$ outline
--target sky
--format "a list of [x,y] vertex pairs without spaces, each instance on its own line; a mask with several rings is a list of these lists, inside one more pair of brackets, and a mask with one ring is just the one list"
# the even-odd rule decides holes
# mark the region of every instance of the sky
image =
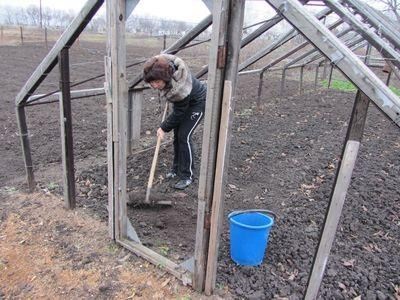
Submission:
[[[134,11],[135,15],[148,16],[153,16],[176,20],[196,23],[200,21],[210,13],[201,0],[140,0]],[[49,7],[62,10],[78,12],[86,2],[82,0],[42,0],[42,7]],[[39,6],[40,0],[0,0],[0,5],[9,5],[13,6],[26,7],[30,5],[35,5]],[[105,3],[99,13],[105,13],[105,5]]]
[[[136,15],[145,16],[154,16],[160,18],[171,19],[193,23],[197,23],[206,17],[210,13],[202,0],[140,0],[133,13]],[[271,10],[265,1],[246,1],[246,11],[247,19],[254,23],[265,19],[271,16]],[[82,8],[85,2],[84,0],[42,0],[42,7],[50,7],[56,9],[68,11],[72,10],[76,13]],[[36,5],[39,6],[40,0],[0,0],[0,6],[7,5],[25,7],[32,5]],[[105,14],[105,7],[104,3],[102,9],[98,12],[101,14]]]

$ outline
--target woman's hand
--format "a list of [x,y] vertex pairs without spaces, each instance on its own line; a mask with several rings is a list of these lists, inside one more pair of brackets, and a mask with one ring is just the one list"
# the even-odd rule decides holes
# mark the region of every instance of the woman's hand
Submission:
[[157,133],[157,137],[158,137],[162,140],[164,139],[165,133],[162,128],[158,128]]

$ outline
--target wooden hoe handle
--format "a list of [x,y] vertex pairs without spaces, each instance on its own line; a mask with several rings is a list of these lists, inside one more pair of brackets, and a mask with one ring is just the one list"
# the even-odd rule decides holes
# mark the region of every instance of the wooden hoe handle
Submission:
[[[161,141],[161,137],[157,137],[157,142],[150,171],[150,173],[147,187],[146,194],[145,203],[150,203],[150,194],[154,178],[155,171],[157,163],[158,157]],[[165,108],[163,113],[162,120],[163,121],[165,120],[166,114],[168,107],[168,102],[166,102]]]

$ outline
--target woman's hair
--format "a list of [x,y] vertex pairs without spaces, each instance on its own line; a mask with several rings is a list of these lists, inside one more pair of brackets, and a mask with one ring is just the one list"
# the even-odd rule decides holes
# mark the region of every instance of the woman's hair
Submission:
[[143,69],[143,76],[144,81],[148,83],[155,80],[162,80],[167,83],[170,82],[174,71],[173,65],[165,58],[161,56],[154,56],[145,62]]

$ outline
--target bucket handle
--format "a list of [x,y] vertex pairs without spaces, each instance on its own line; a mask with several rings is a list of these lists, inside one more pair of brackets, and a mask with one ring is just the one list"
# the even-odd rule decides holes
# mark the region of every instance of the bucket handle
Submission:
[[242,210],[230,213],[229,215],[229,219],[230,218],[237,215],[249,212],[256,212],[265,213],[271,215],[275,221],[277,219],[277,215],[273,212],[269,210],[263,209],[249,209],[247,210]]

